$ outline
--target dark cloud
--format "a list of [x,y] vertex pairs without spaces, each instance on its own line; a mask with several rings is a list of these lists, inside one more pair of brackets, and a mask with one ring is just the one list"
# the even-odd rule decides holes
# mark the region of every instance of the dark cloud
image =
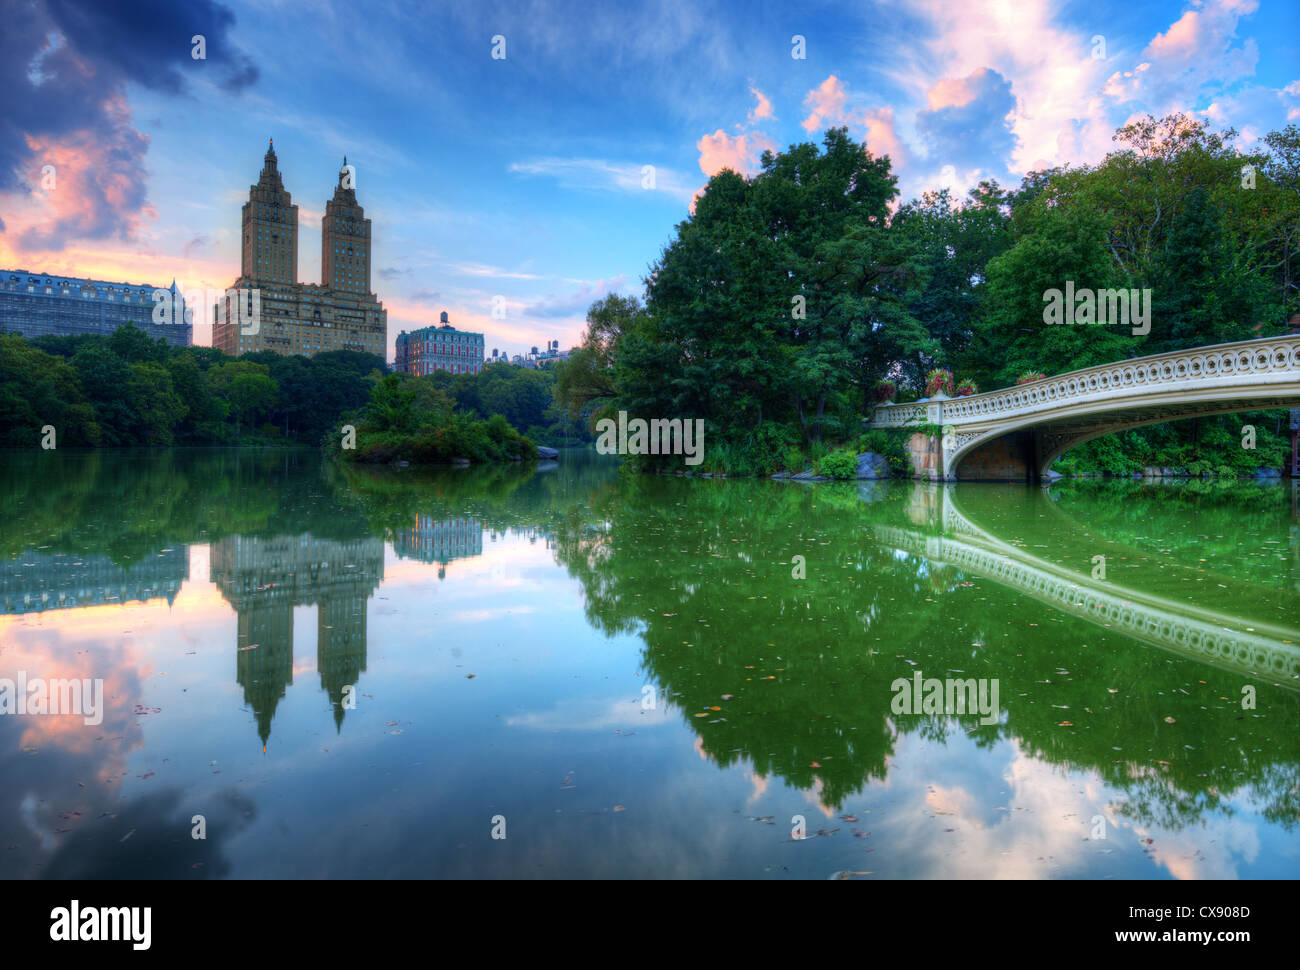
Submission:
[[382,268],[377,271],[379,276],[386,280],[393,280],[405,275],[407,271],[395,268]]
[[440,298],[440,292],[422,289],[411,294],[410,299],[414,302],[432,304]]
[[996,71],[983,67],[960,79],[944,79],[931,88],[931,103],[939,102],[939,107],[918,110],[916,117],[916,129],[926,144],[930,158],[942,164],[951,164],[958,170],[982,169],[995,173],[1005,172],[1015,141],[1008,116],[1017,105],[1010,82]]
[[[49,198],[53,216],[47,224],[26,231],[18,242],[22,248],[58,249],[74,238],[130,237],[147,206],[144,159],[150,141],[134,127],[124,91],[131,81],[165,93],[182,95],[191,81],[204,77],[229,90],[240,90],[256,81],[257,69],[232,41],[234,14],[213,0],[195,0],[182,5],[160,0],[105,2],[101,0],[46,0],[7,6],[0,43],[0,192],[40,191],[42,166],[55,164],[56,185]],[[206,61],[191,58],[191,37],[202,33],[206,43]]]

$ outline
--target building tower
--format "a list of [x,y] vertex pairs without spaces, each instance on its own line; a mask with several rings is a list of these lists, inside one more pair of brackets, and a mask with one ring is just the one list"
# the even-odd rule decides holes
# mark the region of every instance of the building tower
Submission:
[[348,165],[345,155],[333,197],[327,204],[322,223],[322,286],[335,293],[361,297],[370,294],[370,259],[371,221],[364,217],[364,210],[357,202],[355,190],[355,169]]
[[250,190],[249,201],[244,204],[242,212],[243,237],[242,242],[241,276],[246,280],[291,285],[297,282],[298,206],[292,204],[290,194],[284,187],[278,167],[272,139],[258,181]]

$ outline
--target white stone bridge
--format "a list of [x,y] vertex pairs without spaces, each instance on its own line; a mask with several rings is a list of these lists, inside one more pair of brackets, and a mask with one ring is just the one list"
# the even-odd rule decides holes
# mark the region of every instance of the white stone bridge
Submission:
[[1044,480],[1052,463],[1072,447],[1105,434],[1156,423],[1227,413],[1300,406],[1300,335],[1294,334],[1208,346],[1139,358],[1079,370],[1008,389],[955,398],[939,397],[911,404],[882,405],[866,420],[869,428],[901,428],[928,424],[942,427],[942,436],[913,435],[908,448],[916,476],[939,480]]

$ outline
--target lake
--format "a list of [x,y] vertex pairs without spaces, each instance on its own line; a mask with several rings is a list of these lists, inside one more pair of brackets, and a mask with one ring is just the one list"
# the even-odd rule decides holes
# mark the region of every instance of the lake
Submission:
[[1071,878],[1296,878],[1300,865],[1300,517],[1292,484],[1073,480],[1046,488],[985,484],[941,486],[906,481],[814,484],[631,476],[594,452],[564,451],[558,463],[443,470],[339,468],[304,450],[178,450],[4,454],[0,489],[0,680],[100,682],[99,712],[0,715],[0,876],[7,878]]

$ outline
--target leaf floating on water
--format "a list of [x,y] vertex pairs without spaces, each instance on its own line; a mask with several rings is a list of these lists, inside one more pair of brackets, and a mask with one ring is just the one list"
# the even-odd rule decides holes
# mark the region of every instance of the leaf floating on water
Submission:
[[708,708],[711,711],[720,711],[722,707],[718,706],[712,706]]
[[625,806],[621,805],[615,805],[613,808],[613,812],[621,812],[626,811]]
[[734,699],[733,698],[734,695],[727,694],[723,694],[725,695],[721,695],[721,699],[726,700]]
[[709,716],[707,712],[702,713],[697,713],[692,716],[699,718]]
[[1163,719],[1167,723],[1174,723],[1176,722],[1175,718],[1171,716],[1168,716]]
[[1058,726],[1073,726],[1072,722],[1068,721],[1063,721],[1058,723]]

